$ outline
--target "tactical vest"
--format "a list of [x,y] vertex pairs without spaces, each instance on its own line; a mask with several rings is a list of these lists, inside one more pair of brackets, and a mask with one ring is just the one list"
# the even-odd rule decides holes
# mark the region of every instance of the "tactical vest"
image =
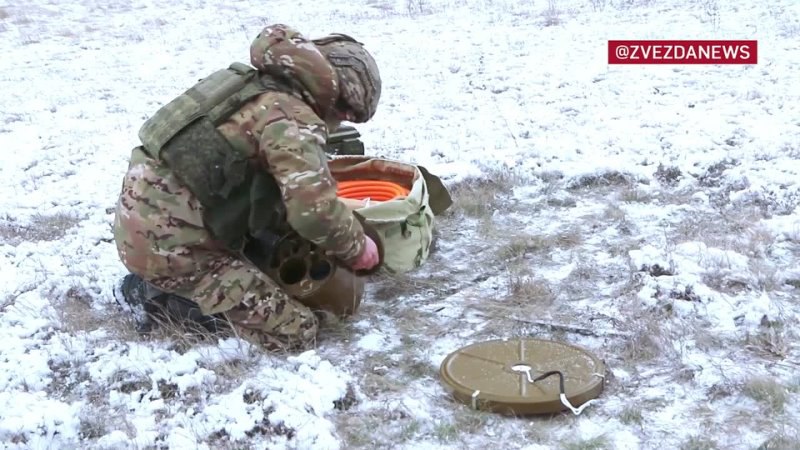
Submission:
[[166,164],[198,199],[204,208],[204,222],[213,236],[235,251],[241,250],[248,233],[281,226],[286,217],[278,186],[273,177],[262,170],[257,170],[244,154],[229,142],[217,128],[250,99],[268,91],[293,92],[290,83],[241,63],[233,63],[230,67],[214,72],[164,106],[145,122],[138,133],[146,152],[153,158]]

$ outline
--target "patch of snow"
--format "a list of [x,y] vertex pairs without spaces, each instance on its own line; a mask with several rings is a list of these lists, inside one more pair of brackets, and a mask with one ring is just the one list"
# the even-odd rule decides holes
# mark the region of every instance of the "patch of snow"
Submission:
[[[764,373],[788,385],[796,382],[782,365],[798,359],[800,348],[790,343],[782,361],[741,347],[742,340],[762,331],[762,317],[782,324],[780,339],[796,342],[798,263],[800,252],[800,121],[799,2],[794,0],[714,2],[718,9],[708,10],[692,0],[656,0],[618,9],[618,3],[558,0],[556,13],[539,3],[504,0],[352,1],[275,0],[266,19],[263,1],[100,3],[90,0],[60,4],[36,0],[4,4],[0,26],[0,149],[0,419],[0,440],[6,448],[142,448],[155,446],[215,448],[214,439],[257,448],[347,448],[338,420],[376,414],[388,405],[410,411],[410,418],[386,420],[368,430],[372,438],[404,438],[400,448],[463,448],[414,423],[463,418],[465,412],[444,399],[437,379],[394,380],[350,411],[335,410],[349,383],[360,384],[364,359],[397,347],[406,336],[415,340],[414,356],[435,367],[452,351],[489,335],[557,335],[523,322],[498,328],[491,322],[508,318],[474,308],[500,301],[509,281],[509,267],[481,267],[484,256],[494,252],[486,229],[548,237],[575,229],[582,239],[524,259],[525,268],[551,285],[557,298],[553,306],[539,305],[526,313],[571,320],[600,335],[574,338],[567,331],[556,337],[575,340],[606,356],[619,389],[608,389],[590,414],[544,421],[492,419],[490,440],[473,415],[466,442],[483,447],[502,439],[530,450],[554,447],[562,436],[588,438],[607,433],[614,448],[679,448],[692,436],[709,436],[720,448],[757,447],[774,432],[775,423],[797,423],[798,412],[789,408],[775,422],[764,421],[751,411],[764,406],[735,392],[722,399],[710,398],[709,390]],[[239,339],[222,339],[178,351],[168,339],[145,339],[125,334],[113,292],[124,273],[110,230],[119,185],[142,120],[200,78],[236,60],[247,62],[249,42],[267,21],[293,24],[310,36],[341,31],[362,40],[380,63],[383,82],[381,105],[373,121],[358,126],[369,153],[422,164],[450,185],[469,179],[514,174],[513,212],[497,207],[489,219],[460,219],[454,234],[441,237],[437,277],[450,270],[451,280],[410,293],[399,302],[368,301],[349,342],[325,343],[317,351],[291,356],[263,356]],[[610,66],[605,53],[607,40],[664,38],[758,39],[760,63],[754,66]],[[673,332],[682,326],[701,327],[722,343],[710,347],[688,336],[669,337],[678,360],[622,361],[624,338],[603,335],[599,322],[625,331],[668,307],[672,313],[654,324]],[[712,227],[754,211],[761,215],[725,244],[667,235],[686,222],[705,217],[697,226]],[[643,424],[621,424],[608,412],[624,404],[642,404]],[[398,302],[431,321],[398,328],[393,315]],[[49,235],[41,231],[56,212],[77,218]],[[100,436],[80,437],[81,420],[99,420],[105,425]],[[749,248],[738,244],[759,226],[771,233]],[[97,320],[70,323],[69,304]],[[662,165],[679,174],[671,186],[658,177]],[[681,379],[674,364],[691,370],[692,379]],[[520,439],[530,426],[535,442]],[[569,276],[588,267],[586,278]],[[532,308],[521,304],[509,317]],[[718,289],[713,280],[737,289]],[[749,423],[734,420],[748,413]]]

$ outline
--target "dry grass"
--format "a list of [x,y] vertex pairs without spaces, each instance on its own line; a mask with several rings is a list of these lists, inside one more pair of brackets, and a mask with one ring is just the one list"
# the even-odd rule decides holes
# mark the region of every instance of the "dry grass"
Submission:
[[644,420],[643,411],[643,407],[640,405],[631,405],[626,407],[620,412],[619,417],[620,422],[629,425],[642,425]]
[[479,178],[474,177],[465,179],[448,187],[454,203],[450,210],[449,214],[460,214],[468,217],[479,218],[492,214],[507,203],[514,186],[520,182],[519,178],[508,172],[490,169],[486,171],[486,176]]
[[746,229],[740,243],[741,252],[746,255],[752,257],[758,257],[762,258],[770,256],[777,239],[774,232],[760,223],[756,222]]
[[563,443],[560,449],[567,450],[606,450],[612,448],[610,441],[605,435],[601,435],[594,438],[583,440],[579,440]]
[[[407,411],[402,404],[387,404],[382,407],[355,414],[345,413],[339,415],[335,418],[338,432],[343,441],[343,448],[353,449],[360,448],[372,449],[377,448],[390,448],[410,442],[420,434],[424,424]],[[382,433],[376,433],[375,430],[382,430]]]
[[459,442],[466,444],[470,444],[470,437],[481,432],[485,427],[491,418],[491,413],[481,411],[477,411],[458,405],[451,417],[437,420],[434,425],[433,431],[433,435],[439,442],[446,443]]
[[793,423],[789,426],[783,425],[780,426],[778,431],[774,433],[757,448],[757,450],[777,450],[800,449],[800,429],[797,425]]
[[521,235],[513,235],[503,241],[497,252],[497,258],[501,260],[512,260],[524,257],[532,253],[537,253],[546,252],[552,249],[555,245],[555,240],[548,236],[540,235],[533,235],[523,234]]
[[710,287],[722,293],[736,295],[749,290],[775,291],[781,287],[781,281],[778,267],[768,261],[771,256],[776,240],[775,234],[758,222],[759,218],[746,214],[739,217],[725,216],[721,217],[715,214],[708,215],[693,215],[666,232],[666,239],[673,244],[680,242],[695,241],[704,242],[708,247],[734,251],[748,257],[749,273],[743,273],[733,266],[725,255],[705,255],[702,264],[706,270],[703,276],[703,282]]
[[593,10],[596,12],[605,10],[606,7],[608,3],[608,0],[590,0],[590,4],[591,4]]
[[618,195],[619,200],[625,203],[649,203],[653,198],[652,194],[635,185],[628,186],[624,186],[621,190]]
[[719,292],[734,295],[739,294],[749,289],[749,280],[745,278],[739,273],[732,269],[730,262],[722,258],[708,257],[704,262],[706,270],[702,276],[702,280],[705,285]]
[[593,261],[592,255],[586,255],[579,253],[573,257],[575,266],[568,276],[563,279],[560,284],[559,290],[563,293],[575,298],[579,298],[596,292],[598,285],[602,279],[602,272]]
[[783,283],[782,276],[777,266],[765,260],[751,260],[748,265],[751,273],[755,281],[754,289],[767,292],[776,291],[780,289]]
[[325,320],[319,325],[318,344],[325,342],[323,341],[340,342],[348,342],[352,340],[355,332],[355,330],[351,321],[346,319],[342,320]]
[[712,439],[706,436],[692,436],[687,440],[680,446],[680,450],[718,450],[719,448],[716,442]]
[[24,241],[34,242],[39,241],[51,241],[59,239],[66,235],[69,230],[79,223],[81,219],[72,214],[66,213],[57,213],[52,215],[42,214],[36,214],[32,216],[28,224],[23,224],[17,223],[14,219],[7,216],[0,221],[0,237],[4,241],[13,245],[17,244]]
[[107,313],[99,311],[93,307],[93,295],[82,286],[76,285],[69,288],[63,297],[54,297],[52,293],[48,294],[50,301],[54,308],[56,314],[56,318],[62,330],[72,335],[94,331],[104,327],[120,317],[109,317]]
[[414,17],[420,15],[426,14],[426,12],[430,11],[430,6],[426,0],[406,0],[406,10],[409,16]]
[[542,16],[544,21],[543,23],[546,27],[558,25],[562,23],[560,16],[561,12],[557,4],[557,0],[547,0],[547,5],[546,9],[542,12]]
[[645,309],[633,307],[628,312],[628,316],[622,331],[629,333],[629,338],[622,343],[616,352],[624,365],[635,368],[638,364],[654,360],[676,356],[676,351],[672,343],[676,334],[678,339],[684,339],[684,335],[694,332],[687,326],[677,331],[668,328],[670,313],[668,309]]
[[531,274],[528,266],[523,264],[507,266],[505,276],[505,291],[498,290],[496,294],[489,297],[485,295],[466,295],[463,305],[471,310],[480,312],[485,318],[477,334],[481,336],[495,336],[504,335],[520,327],[525,325],[525,321],[532,317],[541,317],[554,303],[558,295],[556,288],[544,278]]
[[130,422],[129,412],[123,408],[113,407],[104,402],[92,402],[80,410],[79,417],[79,427],[78,434],[79,438],[82,442],[93,441],[100,438],[113,431],[123,431],[128,437],[136,437],[136,428],[134,424]]
[[390,301],[415,294],[424,291],[436,292],[438,294],[445,295],[451,294],[458,289],[453,288],[453,277],[449,275],[443,274],[431,275],[424,278],[416,277],[415,274],[395,274],[381,273],[376,275],[370,280],[372,292],[374,297],[382,301]]
[[635,225],[628,217],[624,210],[617,203],[609,203],[602,213],[594,218],[596,224],[604,224],[608,223],[614,226],[622,236],[631,236],[635,230]]
[[417,381],[436,378],[438,368],[430,363],[429,349],[420,343],[427,342],[437,333],[445,333],[438,324],[433,313],[424,312],[412,307],[400,307],[392,315],[400,342],[394,347],[379,351],[364,352],[363,356],[358,359],[356,372],[361,374],[358,388],[369,400],[384,397],[388,394],[402,392],[409,384]]
[[554,290],[550,283],[543,279],[530,276],[512,276],[509,281],[508,292],[507,296],[503,303],[503,308],[507,308],[518,309],[525,316],[527,316],[526,312],[526,308],[533,308],[538,309],[544,306],[548,306],[552,304],[556,297]]
[[562,249],[568,249],[576,247],[583,242],[583,231],[579,225],[570,226],[551,235],[535,235],[514,233],[510,230],[506,233],[501,233],[497,238],[501,244],[497,253],[497,258],[504,261],[522,258],[530,254],[543,254],[551,251],[557,248]]
[[[63,401],[70,402],[80,401],[85,403],[79,413],[78,439],[82,442],[93,441],[113,431],[120,430],[130,437],[136,436],[136,429],[129,421],[129,413],[125,408],[113,407],[109,404],[109,391],[116,390],[122,393],[131,393],[137,391],[148,391],[152,385],[147,376],[121,371],[113,375],[108,383],[102,384],[94,383],[91,377],[80,359],[58,362],[50,361],[49,365],[53,375],[47,389],[48,395]],[[65,345],[70,345],[65,340]],[[84,447],[80,445],[75,448]]]
[[[229,328],[223,324],[225,328],[215,332],[210,331],[199,324],[190,320],[178,321],[165,314],[154,318],[155,326],[151,332],[139,334],[137,340],[169,342],[169,349],[181,354],[191,350],[201,348],[205,345],[214,344],[220,339],[235,337],[240,338],[242,345],[232,351],[236,352],[229,362],[217,367],[208,367],[216,372],[231,376],[235,374],[239,376],[245,375],[250,366],[254,365],[257,360],[267,352],[257,342],[252,345],[245,344],[248,340],[243,336],[239,336],[235,329]],[[270,354],[278,356],[287,356],[288,352],[274,350]],[[244,363],[244,367],[239,366]]]
[[638,329],[630,340],[624,344],[621,355],[620,355],[626,363],[633,365],[660,357],[666,349],[667,342],[664,336],[660,334],[660,330],[653,322]]
[[[164,400],[168,407],[184,409],[200,403],[209,393],[226,393],[252,376],[253,369],[262,359],[265,353],[258,347],[244,344],[240,347],[232,348],[222,363],[204,364],[204,357],[199,360],[200,367],[214,372],[216,381],[212,386],[205,386],[202,393],[198,387],[181,392],[177,384],[161,379],[153,381],[147,374],[128,371],[117,371],[104,383],[93,382],[79,359],[51,365],[54,376],[48,389],[49,395],[70,401],[84,400],[87,404],[81,411],[79,419],[79,437],[82,442],[90,442],[119,429],[132,438],[136,435],[136,428],[129,422],[130,412],[109,404],[109,392],[116,391],[126,394],[141,392]],[[73,336],[92,331],[102,327],[110,331],[113,338],[123,342],[150,341],[160,341],[169,343],[172,350],[182,353],[190,349],[203,353],[203,343],[213,342],[221,336],[203,329],[165,320],[150,334],[136,334],[131,314],[114,309],[101,311],[92,306],[92,296],[85,291],[73,286],[64,297],[53,299],[55,310],[63,331]],[[295,431],[282,426],[264,422],[254,425],[251,435],[278,435],[291,436]],[[230,443],[232,448],[243,448],[240,442]],[[217,448],[228,448],[221,444]]]
[[764,408],[764,413],[769,414],[782,414],[785,410],[786,405],[789,400],[789,393],[786,387],[776,379],[768,376],[756,376],[746,382],[742,388],[742,393],[747,396],[760,403]]
[[635,176],[626,173],[614,170],[606,170],[599,173],[582,175],[571,180],[567,184],[567,188],[574,191],[581,190],[589,190],[593,191],[608,187],[617,187],[634,186],[636,182]]
[[672,187],[678,184],[683,177],[681,170],[677,167],[673,166],[666,166],[660,163],[657,169],[654,173],[654,177],[663,185]]
[[732,211],[696,212],[685,216],[666,231],[665,239],[675,244],[684,242],[697,241],[702,242],[711,247],[727,250],[733,250],[751,257],[764,257],[769,255],[776,240],[776,236],[759,222],[766,217],[759,208],[740,208]]
[[704,187],[721,187],[724,183],[725,180],[724,175],[727,170],[740,164],[740,161],[730,158],[726,158],[708,166],[705,171],[698,179],[699,184]]

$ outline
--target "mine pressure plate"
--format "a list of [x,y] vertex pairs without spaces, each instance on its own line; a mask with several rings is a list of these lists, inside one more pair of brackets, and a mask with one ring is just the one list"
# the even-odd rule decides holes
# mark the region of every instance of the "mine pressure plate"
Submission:
[[441,364],[440,375],[447,388],[452,391],[454,397],[476,409],[511,415],[549,414],[569,410],[578,415],[603,391],[605,376],[605,365],[601,360],[582,349],[572,345],[539,339],[519,338],[489,341],[468,345],[448,355]]

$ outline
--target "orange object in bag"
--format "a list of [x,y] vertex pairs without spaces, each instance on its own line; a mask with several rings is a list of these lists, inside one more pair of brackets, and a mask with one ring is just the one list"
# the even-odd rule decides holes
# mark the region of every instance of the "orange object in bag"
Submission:
[[378,180],[351,180],[338,182],[337,196],[341,198],[355,200],[386,201],[400,197],[404,197],[408,195],[410,190],[399,184],[390,181]]

